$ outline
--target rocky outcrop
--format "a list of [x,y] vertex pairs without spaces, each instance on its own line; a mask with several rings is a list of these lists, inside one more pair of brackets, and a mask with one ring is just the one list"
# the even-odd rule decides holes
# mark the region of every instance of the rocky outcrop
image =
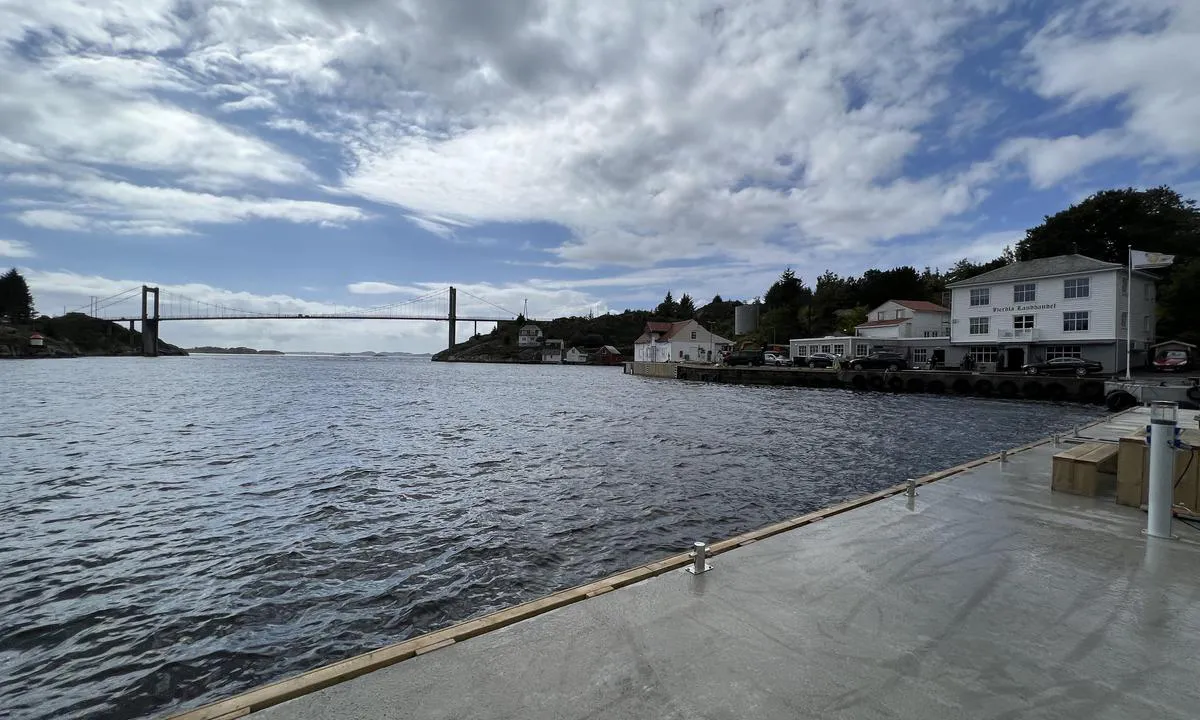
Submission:
[[[0,358],[53,358],[99,356],[140,356],[142,343],[141,333],[132,331],[115,323],[100,320],[78,313],[72,313],[53,318],[43,316],[29,325],[14,325],[0,324]],[[188,355],[183,349],[159,340],[159,355]],[[31,345],[30,338],[34,332],[43,335],[43,347]]]

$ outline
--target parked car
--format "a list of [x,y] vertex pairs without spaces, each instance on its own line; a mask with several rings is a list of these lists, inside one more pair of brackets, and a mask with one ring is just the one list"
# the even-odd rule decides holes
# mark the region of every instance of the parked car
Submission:
[[1153,361],[1153,367],[1156,372],[1179,372],[1192,369],[1193,365],[1190,357],[1186,351],[1180,350],[1170,350],[1159,354]]
[[763,354],[763,360],[766,365],[781,366],[790,364],[790,360],[785,356],[772,352],[767,352]]
[[727,365],[734,366],[742,365],[757,366],[762,366],[764,363],[764,353],[757,350],[739,350],[729,354],[725,361]]
[[882,369],[893,371],[908,369],[909,365],[902,354],[891,352],[876,352],[863,357],[856,358],[850,363],[850,367],[855,370],[874,369]]
[[1075,358],[1055,358],[1044,362],[1030,363],[1023,366],[1023,371],[1027,374],[1031,375],[1061,373],[1072,373],[1079,376],[1102,372],[1103,368],[1101,362]]
[[830,353],[818,352],[810,355],[804,358],[797,358],[796,365],[804,365],[811,368],[828,368],[833,366],[838,361],[839,357]]

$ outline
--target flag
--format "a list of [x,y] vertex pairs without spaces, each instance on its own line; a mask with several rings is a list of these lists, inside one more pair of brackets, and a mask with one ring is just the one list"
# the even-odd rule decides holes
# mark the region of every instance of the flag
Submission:
[[1130,259],[1131,267],[1135,268],[1148,267],[1163,267],[1171,265],[1174,261],[1174,255],[1159,253],[1130,250]]

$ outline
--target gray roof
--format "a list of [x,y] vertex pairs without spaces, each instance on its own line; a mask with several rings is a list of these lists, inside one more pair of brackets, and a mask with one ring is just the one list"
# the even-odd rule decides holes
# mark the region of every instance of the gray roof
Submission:
[[947,287],[956,287],[1071,274],[1109,270],[1125,269],[1124,265],[1106,262],[1077,254],[1071,254],[1017,262],[961,281],[950,283]]

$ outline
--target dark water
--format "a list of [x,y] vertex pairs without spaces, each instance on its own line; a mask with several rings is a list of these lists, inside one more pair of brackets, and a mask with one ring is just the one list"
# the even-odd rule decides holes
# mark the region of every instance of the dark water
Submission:
[[309,357],[200,357],[0,362],[0,715],[15,718],[127,718],[162,715],[685,549],[695,539],[720,539],[1027,441],[1096,417],[1096,408],[830,390],[709,386],[627,377],[611,368],[444,365],[412,360]]

